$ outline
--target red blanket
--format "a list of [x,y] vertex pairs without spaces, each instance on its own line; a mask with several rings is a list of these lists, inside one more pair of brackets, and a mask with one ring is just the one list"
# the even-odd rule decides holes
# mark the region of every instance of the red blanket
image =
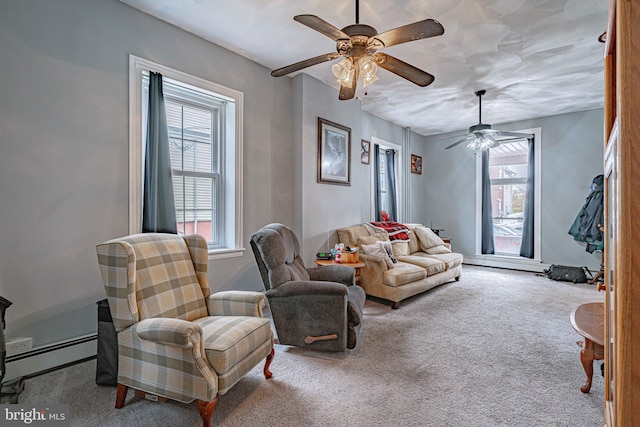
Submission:
[[391,241],[409,241],[409,228],[405,225],[397,222],[391,221],[384,221],[382,222],[369,222],[372,226],[383,230],[387,232]]

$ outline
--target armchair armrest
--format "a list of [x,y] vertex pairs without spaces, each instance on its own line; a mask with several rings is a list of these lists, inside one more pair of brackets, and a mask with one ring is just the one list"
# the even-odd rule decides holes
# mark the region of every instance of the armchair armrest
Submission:
[[313,267],[306,269],[312,281],[325,281],[341,283],[347,286],[353,285],[355,281],[355,269],[349,266],[335,265],[327,265],[329,266]]
[[149,318],[136,323],[133,327],[134,331],[141,339],[152,341],[156,343],[183,348],[189,348],[199,341],[202,334],[200,326],[186,320],[170,318]]
[[274,289],[267,290],[267,296],[270,298],[313,295],[325,295],[346,296],[348,292],[347,286],[336,282],[316,281],[291,281],[283,284]]
[[244,316],[263,317],[263,309],[265,297],[261,292],[249,291],[223,291],[210,295],[207,299],[207,308],[210,316]]

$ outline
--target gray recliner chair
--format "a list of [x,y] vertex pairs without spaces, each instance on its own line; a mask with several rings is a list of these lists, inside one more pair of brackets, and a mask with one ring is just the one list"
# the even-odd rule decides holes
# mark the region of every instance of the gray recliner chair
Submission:
[[362,312],[366,296],[364,290],[355,283],[355,270],[351,267],[336,265],[311,268],[306,268],[300,255],[300,246],[297,238],[291,229],[281,224],[273,223],[262,228],[252,236],[250,243],[264,284],[273,319],[280,344],[325,351],[341,352],[356,346],[362,320]]

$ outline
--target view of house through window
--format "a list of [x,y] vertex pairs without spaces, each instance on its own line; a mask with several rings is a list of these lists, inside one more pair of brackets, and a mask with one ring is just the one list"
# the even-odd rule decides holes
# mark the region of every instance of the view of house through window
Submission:
[[527,174],[528,154],[528,144],[527,140],[505,142],[498,146],[490,149],[489,160],[489,169],[491,189],[495,254],[501,254],[519,256],[522,239]]

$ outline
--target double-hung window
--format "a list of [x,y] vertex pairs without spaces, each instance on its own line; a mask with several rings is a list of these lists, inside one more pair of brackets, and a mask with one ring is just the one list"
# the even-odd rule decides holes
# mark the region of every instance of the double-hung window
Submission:
[[[522,262],[521,251],[521,246],[525,232],[524,227],[525,210],[528,205],[524,202],[531,196],[529,200],[533,200],[533,208],[529,213],[533,212],[533,234],[525,237],[533,239],[533,260],[540,260],[540,220],[541,212],[540,208],[541,158],[541,128],[529,129],[516,131],[520,133],[529,133],[533,135],[534,159],[529,158],[530,153],[527,139],[506,141],[495,147],[489,149],[489,171],[493,240],[495,255],[521,259],[517,262]],[[476,253],[481,255],[482,229],[482,156],[477,154]],[[527,185],[532,176],[533,188]],[[533,171],[528,169],[533,165]],[[529,195],[530,190],[533,194]]]
[[156,71],[163,75],[163,91],[167,122],[178,235],[199,234],[206,238],[211,257],[224,257],[240,255],[243,251],[242,242],[242,93],[136,57],[130,56],[130,116],[131,121],[130,138],[130,233],[141,231],[141,223],[144,159],[149,71]]
[[525,199],[527,189],[528,141],[524,139],[503,144],[489,151],[489,167],[493,220],[493,229],[495,253],[512,256],[519,256],[522,241]]

